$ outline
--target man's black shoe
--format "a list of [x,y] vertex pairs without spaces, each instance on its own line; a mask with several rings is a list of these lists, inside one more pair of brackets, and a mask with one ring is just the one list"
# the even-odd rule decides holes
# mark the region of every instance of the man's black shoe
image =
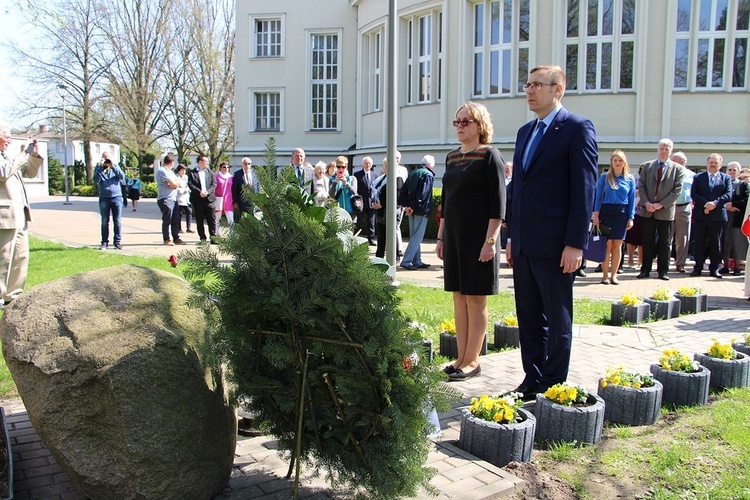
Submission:
[[722,273],[715,271],[709,274],[710,277],[718,278],[719,279],[723,279]]
[[516,393],[521,393],[522,395],[521,399],[524,401],[531,401],[536,399],[536,395],[539,391],[540,387],[538,386],[532,386],[521,384],[516,388],[503,394]]
[[650,273],[642,272],[637,275],[637,279],[649,278],[649,274]]
[[701,276],[701,271],[699,270],[695,270],[690,273],[691,278],[692,277],[696,277]]
[[663,274],[659,274],[659,279],[663,280],[664,281],[669,281],[670,279],[668,275],[665,273],[661,273]]
[[724,267],[719,270],[719,273],[723,275],[728,274],[730,273],[730,269],[728,267]]
[[419,269],[427,269],[431,268],[431,265],[426,263],[423,263],[418,266]]
[[579,269],[575,271],[575,276],[580,277],[586,277],[586,274],[584,270],[583,269]]
[[736,268],[735,270],[734,268],[733,275],[737,276],[741,275],[741,270],[738,268]]

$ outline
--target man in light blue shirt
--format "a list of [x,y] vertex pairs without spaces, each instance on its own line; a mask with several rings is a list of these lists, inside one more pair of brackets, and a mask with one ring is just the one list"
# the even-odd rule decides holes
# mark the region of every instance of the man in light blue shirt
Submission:
[[[157,204],[162,214],[162,234],[165,245],[169,246],[186,244],[179,237],[181,217],[178,202],[178,192],[179,182],[175,174],[172,169],[174,162],[174,156],[168,153],[164,158],[163,163],[158,169],[155,175],[155,181],[157,185]],[[170,240],[170,227],[171,229],[172,238]]]

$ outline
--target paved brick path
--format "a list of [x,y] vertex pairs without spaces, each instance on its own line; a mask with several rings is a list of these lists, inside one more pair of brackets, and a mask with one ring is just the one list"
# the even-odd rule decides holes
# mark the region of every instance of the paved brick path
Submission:
[[[669,345],[687,353],[704,352],[713,335],[727,341],[750,328],[750,304],[743,296],[743,277],[730,277],[720,280],[703,277],[699,280],[709,296],[709,312],[630,328],[603,326],[575,326],[569,378],[594,389],[605,368],[622,364],[633,370],[648,371],[649,365],[657,360],[661,351]],[[482,357],[482,376],[468,380],[460,386],[466,396],[464,402],[441,417],[442,435],[437,440],[427,462],[439,472],[431,483],[440,493],[437,498],[461,498],[468,499],[497,498],[511,494],[520,481],[515,477],[458,449],[454,443],[458,439],[460,410],[472,396],[512,389],[522,379],[520,351],[514,350]],[[14,449],[17,499],[76,499],[83,498],[43,444],[31,425],[22,402],[18,399],[1,402],[11,422],[11,438]],[[291,497],[291,482],[284,479],[288,464],[277,457],[275,440],[268,437],[240,438],[235,455],[235,467],[227,491],[219,498],[232,499],[263,498],[278,499]],[[99,247],[99,219],[96,200],[71,198],[73,205],[63,205],[60,197],[34,203],[32,232],[35,236],[76,246]],[[124,220],[123,253],[168,257],[180,248],[161,246],[159,213],[153,200],[142,200],[136,213],[126,210]],[[673,280],[667,283],[654,279],[636,280],[634,271],[623,274],[619,286],[597,284],[601,276],[591,272],[590,276],[576,281],[575,296],[615,300],[628,290],[644,297],[665,284],[674,290],[682,285],[695,283],[697,279],[672,273]],[[326,499],[351,497],[351,492],[333,493],[324,479],[313,477],[313,471],[307,470],[303,476],[302,498]],[[436,265],[431,270],[398,272],[398,280],[434,287],[442,287],[442,269]],[[423,246],[424,259],[431,264],[440,264],[434,255],[434,245],[426,242]],[[510,270],[504,268],[501,272],[501,289],[513,290]],[[187,242],[197,242],[196,234],[185,234]],[[434,498],[425,494],[418,498]]]

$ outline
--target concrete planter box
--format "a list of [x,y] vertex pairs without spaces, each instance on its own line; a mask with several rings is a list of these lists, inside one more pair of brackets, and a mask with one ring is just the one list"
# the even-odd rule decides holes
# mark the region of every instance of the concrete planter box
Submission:
[[674,298],[664,301],[647,298],[645,302],[649,304],[651,308],[651,315],[655,320],[670,319],[679,317],[681,304],[679,299]]
[[657,421],[660,413],[663,389],[662,383],[655,380],[653,386],[638,389],[611,384],[606,387],[602,387],[600,378],[597,394],[605,401],[605,421],[632,426],[651,425]]
[[580,407],[560,405],[549,400],[542,394],[537,394],[534,412],[537,419],[537,426],[536,439],[554,442],[558,441],[597,444],[600,440],[603,427],[605,407],[605,403],[602,398],[591,393],[587,401],[589,405]]
[[[444,332],[440,334],[440,339],[439,354],[447,357],[450,359],[458,359],[458,351],[456,337],[455,335]],[[487,337],[485,333],[484,341],[480,355],[486,355],[488,348]]]
[[732,347],[736,350],[735,351],[743,353],[747,355],[750,355],[750,345],[747,344],[743,342],[734,342],[736,343],[732,343]]
[[641,323],[648,319],[650,314],[650,305],[647,303],[641,303],[634,306],[625,305],[618,301],[611,304],[611,323],[617,327],[626,323],[633,324]]
[[680,301],[680,313],[685,314],[694,314],[707,311],[707,295],[702,293],[691,296],[684,296],[678,294],[674,296]]
[[500,424],[483,420],[475,417],[465,408],[461,420],[459,443],[459,448],[498,467],[503,467],[512,461],[523,462],[530,462],[532,453],[536,424],[536,420],[533,414],[523,409],[518,410],[523,419],[520,423],[506,424]]
[[494,325],[494,344],[496,348],[511,347],[520,347],[519,328],[518,326],[511,326],[505,325],[500,322],[496,322]]
[[3,408],[0,406],[0,422],[3,444],[0,448],[0,462],[3,466],[3,471],[0,472],[0,482],[7,481],[7,491],[0,490],[0,494],[3,499],[10,499],[14,498],[14,470],[13,455],[11,447],[11,443],[8,429],[9,425]]
[[737,352],[737,358],[728,360],[710,357],[706,354],[694,353],[694,359],[711,371],[710,383],[710,387],[719,389],[730,388],[742,388],[750,386],[750,356],[741,352]]
[[703,366],[699,366],[699,371],[691,373],[665,370],[658,364],[652,364],[650,370],[654,378],[660,382],[663,386],[662,404],[666,404],[678,406],[704,405],[708,402],[709,388],[709,383],[711,376],[711,371]]

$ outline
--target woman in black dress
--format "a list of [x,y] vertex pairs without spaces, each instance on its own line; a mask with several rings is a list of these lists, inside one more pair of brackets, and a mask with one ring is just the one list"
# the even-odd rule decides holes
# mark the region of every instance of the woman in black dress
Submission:
[[447,154],[446,171],[443,178],[442,216],[436,249],[437,256],[444,261],[444,290],[453,292],[454,312],[458,352],[458,359],[444,369],[452,381],[458,381],[478,375],[481,371],[479,357],[488,323],[487,295],[498,294],[498,263],[495,243],[505,211],[504,161],[499,152],[488,144],[492,141],[493,128],[489,113],[484,105],[467,101],[456,113],[453,123],[461,146]]

